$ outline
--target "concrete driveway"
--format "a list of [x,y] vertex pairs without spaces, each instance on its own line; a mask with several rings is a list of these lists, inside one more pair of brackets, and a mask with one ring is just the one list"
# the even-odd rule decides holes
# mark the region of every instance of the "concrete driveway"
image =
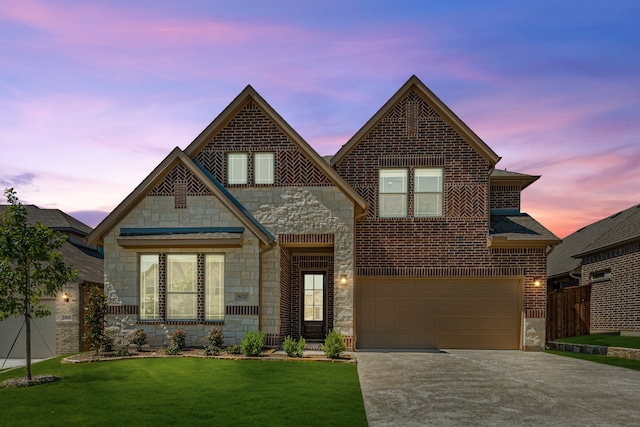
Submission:
[[469,425],[490,426],[549,425],[558,426],[619,426],[640,425],[640,371],[636,371],[538,352],[504,351],[449,350],[445,352],[357,352],[358,369],[369,426],[465,426]]

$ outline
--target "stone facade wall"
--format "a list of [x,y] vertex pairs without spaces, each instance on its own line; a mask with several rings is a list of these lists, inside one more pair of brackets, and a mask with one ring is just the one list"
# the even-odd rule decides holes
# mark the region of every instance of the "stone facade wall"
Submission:
[[[212,323],[161,321],[156,322],[148,321],[140,322],[137,315],[127,314],[108,315],[108,329],[122,337],[127,337],[137,328],[143,328],[148,335],[149,344],[162,345],[168,343],[168,335],[174,330],[180,327],[188,332],[187,341],[188,345],[206,345],[204,337],[212,327],[220,326],[223,331],[226,345],[237,343],[247,330],[257,330],[259,326],[259,317],[256,309],[260,304],[259,278],[260,274],[260,253],[258,239],[245,228],[243,246],[239,248],[156,248],[130,249],[119,246],[116,241],[120,228],[151,227],[243,227],[242,223],[214,197],[188,196],[186,209],[175,209],[173,197],[148,196],[104,237],[105,259],[105,293],[108,297],[110,305],[121,306],[139,306],[139,275],[138,258],[140,253],[216,253],[225,255],[225,305],[227,313],[223,325]],[[255,314],[229,314],[229,307],[245,306],[247,312],[254,313],[252,307],[256,307]],[[246,294],[247,300],[237,301],[237,294]]]
[[[581,284],[591,283],[590,333],[605,332],[640,332],[640,250],[636,244],[594,255],[583,260]],[[608,280],[591,280],[592,273],[610,269],[611,274]]]
[[[298,235],[313,234],[334,234],[334,254],[334,326],[337,331],[349,336],[353,335],[353,279],[345,286],[336,283],[343,274],[350,278],[354,278],[354,243],[353,239],[354,219],[354,205],[337,187],[271,187],[269,188],[231,188],[231,192],[273,235],[290,234]],[[263,324],[267,333],[279,333],[280,321],[280,286],[279,277],[263,276]],[[273,272],[280,271],[280,250],[269,251],[263,262],[263,268]],[[273,305],[273,310],[268,306],[273,303],[278,305]]]
[[[69,282],[64,285],[62,291],[59,292],[53,303],[55,303],[56,341],[56,354],[65,354],[77,352],[81,349],[80,332],[80,323],[84,320],[80,317],[82,312],[80,304],[81,304],[80,285],[76,282]],[[70,297],[69,302],[64,302],[62,298],[64,292]]]

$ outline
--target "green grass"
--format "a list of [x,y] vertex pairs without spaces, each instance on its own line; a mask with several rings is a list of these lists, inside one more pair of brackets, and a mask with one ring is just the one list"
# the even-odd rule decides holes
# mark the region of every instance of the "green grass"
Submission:
[[544,352],[552,354],[595,362],[598,363],[638,370],[640,371],[640,361],[620,358],[597,355],[551,350],[547,350]]
[[[61,365],[58,358],[32,365],[33,374],[53,374],[61,377],[61,381],[20,389],[0,389],[0,423],[4,426],[156,426],[160,425],[219,426],[268,425],[291,426],[367,426],[356,364],[309,362],[258,361],[177,358],[135,359],[87,364]],[[24,375],[24,367],[17,370],[0,373],[0,382],[6,379]]]
[[609,334],[594,334],[588,335],[555,340],[561,342],[580,344],[584,344],[616,347],[633,348],[640,349],[640,337],[621,336]]

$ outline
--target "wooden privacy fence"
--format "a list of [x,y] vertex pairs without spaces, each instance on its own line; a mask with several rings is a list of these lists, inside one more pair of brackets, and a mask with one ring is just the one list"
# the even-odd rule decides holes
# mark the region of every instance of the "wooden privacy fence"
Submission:
[[557,292],[548,293],[547,299],[546,340],[551,341],[557,339],[589,334],[590,320],[590,307],[591,285],[584,285],[580,286],[570,287]]

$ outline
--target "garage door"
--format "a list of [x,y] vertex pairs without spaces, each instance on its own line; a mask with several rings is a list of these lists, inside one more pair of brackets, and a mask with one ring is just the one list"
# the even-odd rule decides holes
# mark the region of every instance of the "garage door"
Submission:
[[[44,318],[33,319],[31,331],[32,339],[31,343],[32,347],[32,358],[36,359],[52,357],[55,353],[56,349],[56,333],[55,310],[55,305],[53,302],[49,305],[52,315]],[[24,321],[24,317],[11,317],[0,323],[0,357],[3,361],[7,356],[14,341],[20,332],[18,339],[8,358],[26,358],[26,326],[22,327]]]
[[521,316],[523,304],[521,279],[460,279],[444,280],[375,278],[357,278],[356,287],[356,331],[358,348],[403,348],[520,349]]

